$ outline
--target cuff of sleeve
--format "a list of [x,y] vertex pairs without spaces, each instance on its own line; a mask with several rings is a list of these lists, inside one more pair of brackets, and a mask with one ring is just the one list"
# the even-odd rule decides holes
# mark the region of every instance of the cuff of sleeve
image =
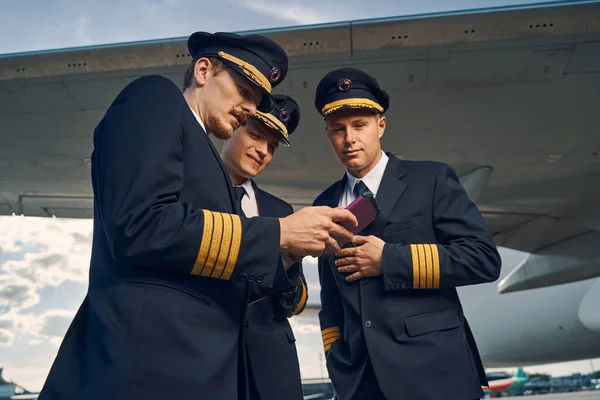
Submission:
[[440,267],[438,245],[434,244],[417,244],[403,245],[385,244],[383,252],[383,272],[386,290],[400,290],[409,288],[418,289],[435,289],[440,287]]

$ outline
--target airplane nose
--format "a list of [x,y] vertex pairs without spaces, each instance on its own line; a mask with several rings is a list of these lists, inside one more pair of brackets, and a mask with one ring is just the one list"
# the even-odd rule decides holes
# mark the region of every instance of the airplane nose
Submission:
[[600,305],[600,279],[596,279],[593,285],[589,289],[582,300],[579,307],[579,318],[582,324],[588,329],[596,333],[600,333],[600,312],[598,309],[598,305]]

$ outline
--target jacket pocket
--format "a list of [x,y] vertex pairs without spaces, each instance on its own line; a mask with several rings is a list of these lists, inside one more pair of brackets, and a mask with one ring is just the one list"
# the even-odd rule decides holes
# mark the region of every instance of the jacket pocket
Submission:
[[401,221],[396,222],[392,222],[386,225],[383,232],[383,236],[391,235],[410,229],[422,226],[422,222],[421,217],[415,217]]
[[462,322],[456,310],[452,309],[443,310],[435,312],[411,317],[405,319],[405,324],[408,336],[412,337],[426,334],[431,332],[448,330],[461,326]]
[[211,306],[211,300],[189,289],[175,284],[169,283],[162,281],[150,279],[131,279],[126,281],[127,284],[151,287],[172,291],[193,299],[202,303],[207,306]]

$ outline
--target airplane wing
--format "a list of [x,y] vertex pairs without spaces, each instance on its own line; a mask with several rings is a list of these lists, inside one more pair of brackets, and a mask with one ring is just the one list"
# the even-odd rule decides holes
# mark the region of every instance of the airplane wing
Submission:
[[[311,204],[316,195],[343,174],[324,133],[324,125],[313,105],[315,87],[322,76],[331,69],[351,65],[371,72],[390,93],[391,101],[383,147],[404,160],[441,160],[453,166],[481,210],[498,245],[537,254],[559,254],[579,248],[600,238],[600,95],[600,2],[592,1],[549,3],[531,6],[359,21],[261,31],[280,43],[290,54],[290,71],[287,80],[275,91],[296,97],[304,115],[290,148],[283,148],[259,180],[262,187],[289,201],[297,208]],[[89,160],[93,130],[118,92],[129,82],[142,75],[160,73],[181,85],[183,72],[191,60],[186,47],[186,38],[170,39],[0,56],[0,214],[92,218],[92,197]],[[598,260],[600,250],[588,250],[582,263]]]

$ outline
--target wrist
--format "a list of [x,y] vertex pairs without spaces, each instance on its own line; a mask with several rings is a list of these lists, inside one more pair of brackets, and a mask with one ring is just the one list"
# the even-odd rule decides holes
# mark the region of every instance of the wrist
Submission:
[[288,252],[284,252],[284,255],[289,259],[295,263],[299,263],[302,262],[303,258],[303,256],[300,256],[292,254]]
[[279,218],[280,228],[280,250],[286,254],[290,247],[289,245],[289,241],[287,233],[287,224],[285,218]]

